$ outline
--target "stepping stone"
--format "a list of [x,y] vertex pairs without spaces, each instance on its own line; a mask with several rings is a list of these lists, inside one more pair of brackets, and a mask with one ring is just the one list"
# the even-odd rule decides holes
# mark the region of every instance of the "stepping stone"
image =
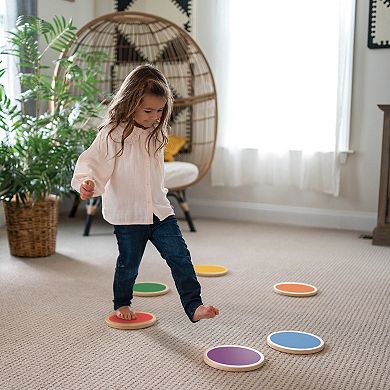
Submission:
[[226,371],[249,371],[254,370],[260,367],[264,364],[264,358],[263,354],[255,349],[238,345],[221,345],[209,349],[205,351],[203,357],[206,364],[214,368]]
[[201,276],[209,276],[207,277],[220,276],[225,275],[228,271],[227,267],[218,265],[194,265],[194,268],[196,275]]
[[274,291],[280,294],[289,296],[298,297],[306,297],[316,295],[318,290],[315,286],[308,284],[304,283],[292,282],[285,282],[281,283],[278,283],[273,286]]
[[319,337],[310,333],[298,331],[286,330],[288,331],[280,331],[272,333],[267,337],[267,344],[272,348],[281,352],[295,354],[311,354],[319,352],[324,348],[324,341]]
[[145,297],[158,296],[166,294],[169,290],[168,286],[162,283],[150,282],[141,282],[139,283],[135,283],[133,287],[133,295],[136,296],[141,296]]
[[156,317],[151,313],[143,312],[136,311],[135,313],[137,318],[132,320],[127,320],[118,318],[115,312],[110,313],[105,319],[107,326],[118,329],[129,330],[141,329],[149,327],[153,325],[156,321]]

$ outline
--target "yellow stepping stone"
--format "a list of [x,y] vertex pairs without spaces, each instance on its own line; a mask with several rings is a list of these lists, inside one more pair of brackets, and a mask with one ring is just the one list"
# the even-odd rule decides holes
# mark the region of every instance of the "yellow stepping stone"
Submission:
[[210,277],[217,276],[221,276],[227,274],[228,270],[228,268],[224,266],[216,265],[195,265],[194,268],[196,275],[201,276],[212,276]]

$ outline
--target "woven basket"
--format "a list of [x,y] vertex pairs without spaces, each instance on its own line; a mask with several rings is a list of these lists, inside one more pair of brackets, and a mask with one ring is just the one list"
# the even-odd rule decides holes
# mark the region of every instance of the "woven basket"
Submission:
[[33,205],[29,202],[24,206],[17,207],[15,201],[7,202],[3,202],[7,228],[8,238],[11,255],[21,257],[44,257],[52,255],[55,253],[56,240],[58,220],[58,198],[51,197],[44,200],[38,201]]

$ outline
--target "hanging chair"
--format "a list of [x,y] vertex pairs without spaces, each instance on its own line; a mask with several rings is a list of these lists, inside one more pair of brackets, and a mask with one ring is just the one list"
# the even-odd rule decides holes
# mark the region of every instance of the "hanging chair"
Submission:
[[[189,33],[173,23],[158,16],[134,12],[115,12],[94,19],[79,30],[77,42],[70,48],[69,55],[79,49],[102,51],[108,54],[108,59],[102,64],[105,77],[101,84],[102,95],[115,93],[129,73],[140,64],[150,63],[160,69],[167,78],[175,98],[173,111],[170,122],[171,128],[170,133],[186,139],[186,143],[173,162],[165,162],[165,185],[168,189],[168,196],[175,197],[183,211],[191,231],[195,231],[186,200],[185,191],[204,177],[208,171],[212,162],[215,148],[217,128],[217,98],[213,76],[209,65],[202,51]],[[101,199],[94,199],[87,208],[88,214],[84,235],[88,235],[93,213]]]

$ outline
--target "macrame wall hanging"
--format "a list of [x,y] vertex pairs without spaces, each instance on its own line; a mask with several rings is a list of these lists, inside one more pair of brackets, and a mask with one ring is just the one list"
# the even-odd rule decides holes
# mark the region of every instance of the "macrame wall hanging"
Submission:
[[[191,14],[192,10],[191,5],[191,0],[115,0],[115,9],[118,11],[124,11],[141,12],[158,15],[165,17],[186,30],[186,31],[191,32]],[[165,10],[169,17],[162,15],[160,10]]]
[[368,47],[372,49],[385,48],[390,48],[390,0],[370,0],[369,11],[369,20],[368,43]]

